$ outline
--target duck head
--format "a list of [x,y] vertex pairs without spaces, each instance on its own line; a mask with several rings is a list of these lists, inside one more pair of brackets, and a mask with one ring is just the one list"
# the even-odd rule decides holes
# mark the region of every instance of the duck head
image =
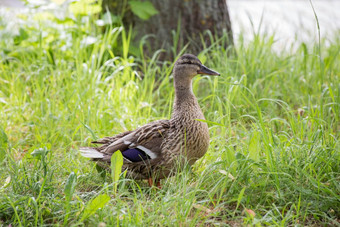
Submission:
[[195,76],[199,74],[208,75],[214,75],[218,76],[220,75],[218,72],[214,71],[203,65],[197,57],[191,54],[184,54],[177,60],[174,66],[174,79],[177,80],[190,79],[190,80]]

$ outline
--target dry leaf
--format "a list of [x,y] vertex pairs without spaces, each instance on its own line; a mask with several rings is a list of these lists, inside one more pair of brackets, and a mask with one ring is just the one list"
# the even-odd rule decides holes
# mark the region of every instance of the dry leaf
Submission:
[[101,221],[98,225],[98,227],[106,227],[106,223],[102,222]]
[[202,205],[198,204],[194,204],[193,207],[199,210],[203,211],[208,214],[212,213],[213,211],[210,209]]
[[227,175],[227,172],[224,170],[219,170],[220,173],[224,175]]
[[11,180],[11,178],[9,175],[5,180],[4,185],[0,188],[4,188],[8,186]]
[[228,173],[226,172],[228,171],[223,170],[219,170],[220,173],[227,176],[232,180],[233,180],[234,182],[235,178],[232,174]]
[[235,177],[229,173],[228,176],[230,179],[234,181],[235,179]]

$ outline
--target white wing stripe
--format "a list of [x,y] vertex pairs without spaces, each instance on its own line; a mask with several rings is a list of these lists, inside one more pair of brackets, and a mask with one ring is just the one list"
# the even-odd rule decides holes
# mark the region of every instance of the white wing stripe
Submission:
[[137,148],[145,152],[151,159],[155,159],[157,156],[155,153],[148,149],[140,145],[138,146],[137,147]]

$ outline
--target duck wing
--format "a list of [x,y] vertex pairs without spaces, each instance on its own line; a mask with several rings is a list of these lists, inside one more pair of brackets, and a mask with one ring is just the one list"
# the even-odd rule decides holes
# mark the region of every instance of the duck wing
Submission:
[[96,144],[110,144],[123,137],[131,133],[133,131],[127,131],[122,133],[121,133],[112,137],[105,137],[100,139],[96,141],[92,141],[91,143]]
[[160,120],[153,122],[149,123],[133,131],[124,132],[113,137],[106,137],[97,141],[92,142],[94,143],[103,145],[99,147],[86,147],[80,148],[82,155],[86,157],[91,158],[96,161],[110,162],[111,157],[113,153],[119,150],[121,151],[124,158],[124,163],[131,163],[144,162],[149,159],[158,159],[161,155],[161,146],[169,130],[170,126],[170,120]]

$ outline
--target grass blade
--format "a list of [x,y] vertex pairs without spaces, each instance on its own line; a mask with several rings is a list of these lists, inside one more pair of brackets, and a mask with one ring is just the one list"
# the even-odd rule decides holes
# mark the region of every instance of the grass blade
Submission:
[[8,142],[8,138],[5,132],[2,128],[1,126],[0,129],[0,163],[5,159],[7,146]]

